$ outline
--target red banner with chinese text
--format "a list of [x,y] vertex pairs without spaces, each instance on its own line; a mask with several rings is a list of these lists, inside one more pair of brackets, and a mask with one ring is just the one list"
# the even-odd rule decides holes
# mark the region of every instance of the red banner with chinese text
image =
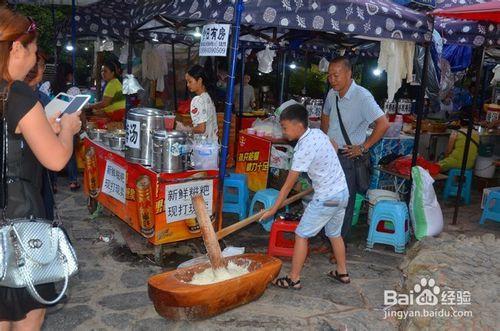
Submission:
[[251,135],[241,131],[239,135],[238,148],[236,166],[236,173],[246,174],[248,178],[248,185],[250,190],[254,191],[258,191],[266,188],[268,176],[271,144],[271,141],[255,135]]

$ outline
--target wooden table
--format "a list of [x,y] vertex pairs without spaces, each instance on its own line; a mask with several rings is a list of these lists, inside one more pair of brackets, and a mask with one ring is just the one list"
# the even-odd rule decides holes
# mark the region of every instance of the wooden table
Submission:
[[[410,180],[410,176],[404,175],[394,171],[388,169],[384,166],[379,165],[374,168],[389,175],[393,176],[394,180],[394,182],[395,192],[396,192],[403,195],[408,193],[408,191],[403,189],[405,188],[404,187],[405,181]],[[432,178],[436,181],[445,180],[449,177],[448,176],[440,173]]]

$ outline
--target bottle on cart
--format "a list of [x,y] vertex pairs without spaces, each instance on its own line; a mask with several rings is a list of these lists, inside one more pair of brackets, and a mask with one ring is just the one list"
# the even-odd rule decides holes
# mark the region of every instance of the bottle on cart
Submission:
[[153,196],[151,192],[151,181],[149,177],[145,175],[139,177],[136,183],[136,195],[137,209],[139,221],[140,231],[146,238],[150,238],[154,236],[154,224],[153,201]]
[[98,173],[97,162],[97,158],[94,147],[89,147],[85,154],[85,172],[87,180],[89,195],[92,198],[96,198],[100,193]]

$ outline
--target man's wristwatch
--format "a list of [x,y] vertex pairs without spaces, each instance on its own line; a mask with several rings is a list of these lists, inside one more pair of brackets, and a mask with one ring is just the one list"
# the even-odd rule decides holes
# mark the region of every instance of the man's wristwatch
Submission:
[[364,155],[367,151],[367,150],[364,144],[363,144],[359,145],[362,155],[363,153]]

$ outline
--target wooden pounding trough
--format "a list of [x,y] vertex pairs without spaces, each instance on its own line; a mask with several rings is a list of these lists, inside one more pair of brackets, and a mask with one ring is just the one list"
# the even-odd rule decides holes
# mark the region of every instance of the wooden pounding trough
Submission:
[[[227,235],[259,219],[264,211],[223,229],[216,235],[205,207],[204,199],[200,196],[194,196],[193,202],[210,262],[200,264],[155,275],[148,280],[148,293],[158,314],[168,319],[175,320],[197,320],[211,317],[250,302],[260,297],[264,292],[270,282],[278,276],[282,263],[279,259],[263,254],[245,254],[224,258],[222,256],[218,240]],[[206,285],[197,285],[189,284],[195,274],[200,273],[210,267],[214,269],[225,268],[229,260],[240,266],[247,266],[249,273],[226,280]],[[310,190],[296,195],[286,200],[283,205],[288,204],[311,192]]]

